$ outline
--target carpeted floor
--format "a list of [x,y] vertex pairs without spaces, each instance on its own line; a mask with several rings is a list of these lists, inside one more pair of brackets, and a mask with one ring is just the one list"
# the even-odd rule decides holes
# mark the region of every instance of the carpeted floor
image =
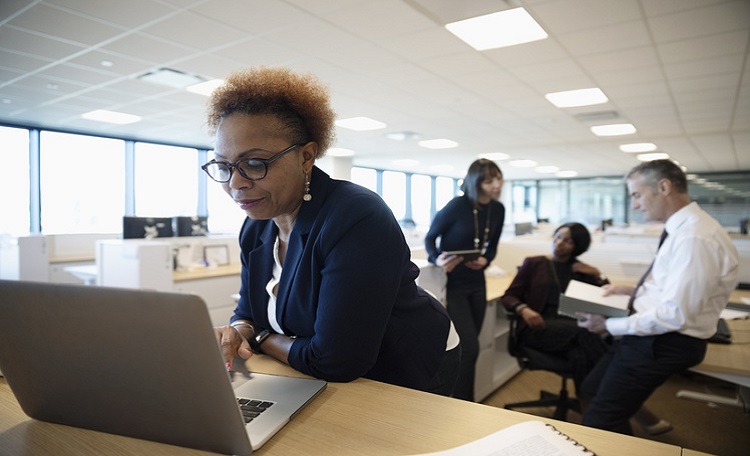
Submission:
[[[634,431],[636,436],[721,456],[750,456],[750,414],[739,407],[706,403],[677,397],[676,392],[682,389],[731,397],[736,397],[736,388],[732,384],[698,374],[686,373],[674,376],[658,389],[647,402],[648,408],[658,416],[672,423],[675,429],[659,436],[649,436],[634,424]],[[538,399],[539,391],[544,390],[557,393],[560,387],[560,378],[554,374],[542,371],[522,371],[485,400],[484,404],[501,407],[508,403]],[[552,417],[552,408],[533,408],[535,409],[517,410],[534,415]],[[570,412],[568,418],[570,422],[580,423],[580,415],[575,412]],[[750,403],[746,401],[745,410],[750,411]]]

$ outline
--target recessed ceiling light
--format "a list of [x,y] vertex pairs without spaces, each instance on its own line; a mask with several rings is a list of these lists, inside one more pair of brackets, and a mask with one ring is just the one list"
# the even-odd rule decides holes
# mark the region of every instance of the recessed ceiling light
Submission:
[[366,117],[359,116],[361,117],[355,117],[344,119],[335,120],[335,124],[340,127],[356,131],[367,131],[381,129],[387,126],[385,123]]
[[545,98],[558,108],[586,106],[605,103],[609,100],[604,93],[598,88],[590,88],[586,89],[582,89],[558,92],[545,94]]
[[524,8],[520,7],[446,24],[445,28],[478,51],[516,45],[547,38],[547,34],[542,28],[528,13]]
[[510,165],[514,167],[524,168],[528,168],[537,166],[537,162],[536,162],[532,160],[520,159],[522,160],[513,160],[509,162]]
[[557,178],[558,177],[565,178],[569,178],[577,176],[579,174],[575,171],[570,170],[566,170],[564,171],[560,171],[556,173]]
[[109,68],[114,66],[114,62],[113,62],[109,60],[102,60],[100,63],[100,65],[104,67]]
[[339,157],[347,157],[354,156],[355,152],[352,150],[344,148],[332,148],[327,150],[326,155],[326,156]]
[[656,144],[652,143],[632,143],[630,144],[624,144],[619,146],[619,148],[622,152],[631,153],[636,153],[651,152],[657,149]]
[[555,173],[559,171],[559,167],[555,166],[548,165],[546,166],[539,166],[535,168],[536,172],[545,174],[548,173]]
[[427,140],[419,141],[419,146],[424,147],[430,149],[443,149],[454,148],[458,146],[457,142],[447,139],[434,139],[432,140]]
[[499,161],[506,160],[511,157],[507,154],[503,153],[488,153],[486,154],[480,154],[479,157],[482,158],[488,159],[494,161]]
[[90,120],[123,125],[137,122],[141,120],[140,116],[118,112],[103,110],[94,110],[81,115],[82,118]]
[[213,91],[224,83],[224,80],[220,79],[211,79],[213,80],[206,81],[186,87],[186,90],[189,92],[198,94],[206,96],[210,96]]
[[640,161],[651,161],[661,159],[668,159],[669,155],[666,153],[647,153],[645,154],[639,154],[636,158]]
[[624,124],[614,124],[594,126],[590,128],[593,134],[597,136],[617,136],[621,135],[634,134],[637,130],[632,124],[626,123]]

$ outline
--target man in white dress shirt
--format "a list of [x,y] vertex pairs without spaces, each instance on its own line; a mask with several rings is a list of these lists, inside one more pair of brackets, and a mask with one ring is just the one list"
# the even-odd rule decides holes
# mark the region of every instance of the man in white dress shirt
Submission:
[[689,198],[685,173],[670,160],[656,160],[638,165],[627,174],[626,181],[633,209],[643,212],[647,220],[664,223],[666,237],[657,252],[653,265],[646,273],[641,287],[605,285],[605,294],[624,294],[632,296],[632,315],[620,318],[607,318],[600,315],[579,314],[579,326],[600,334],[609,333],[617,339],[612,351],[604,357],[586,379],[579,394],[587,404],[582,423],[589,426],[632,435],[629,419],[658,387],[672,375],[699,364],[705,356],[708,339],[715,333],[718,319],[738,281],[738,256],[736,248],[723,227]]

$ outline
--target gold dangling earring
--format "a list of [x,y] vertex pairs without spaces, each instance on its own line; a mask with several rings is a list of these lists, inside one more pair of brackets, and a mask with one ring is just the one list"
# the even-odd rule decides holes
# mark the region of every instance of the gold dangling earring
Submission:
[[306,172],[305,177],[305,193],[303,197],[304,202],[308,202],[312,200],[312,196],[310,193],[310,182],[308,174]]

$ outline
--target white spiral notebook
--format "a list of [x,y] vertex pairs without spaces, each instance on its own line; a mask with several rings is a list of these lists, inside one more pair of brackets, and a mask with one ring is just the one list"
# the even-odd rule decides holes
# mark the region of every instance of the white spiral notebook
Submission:
[[469,443],[446,450],[414,456],[524,456],[533,455],[556,456],[576,456],[585,455],[596,456],[592,452],[576,441],[558,430],[552,425],[542,421],[532,420],[516,424]]

